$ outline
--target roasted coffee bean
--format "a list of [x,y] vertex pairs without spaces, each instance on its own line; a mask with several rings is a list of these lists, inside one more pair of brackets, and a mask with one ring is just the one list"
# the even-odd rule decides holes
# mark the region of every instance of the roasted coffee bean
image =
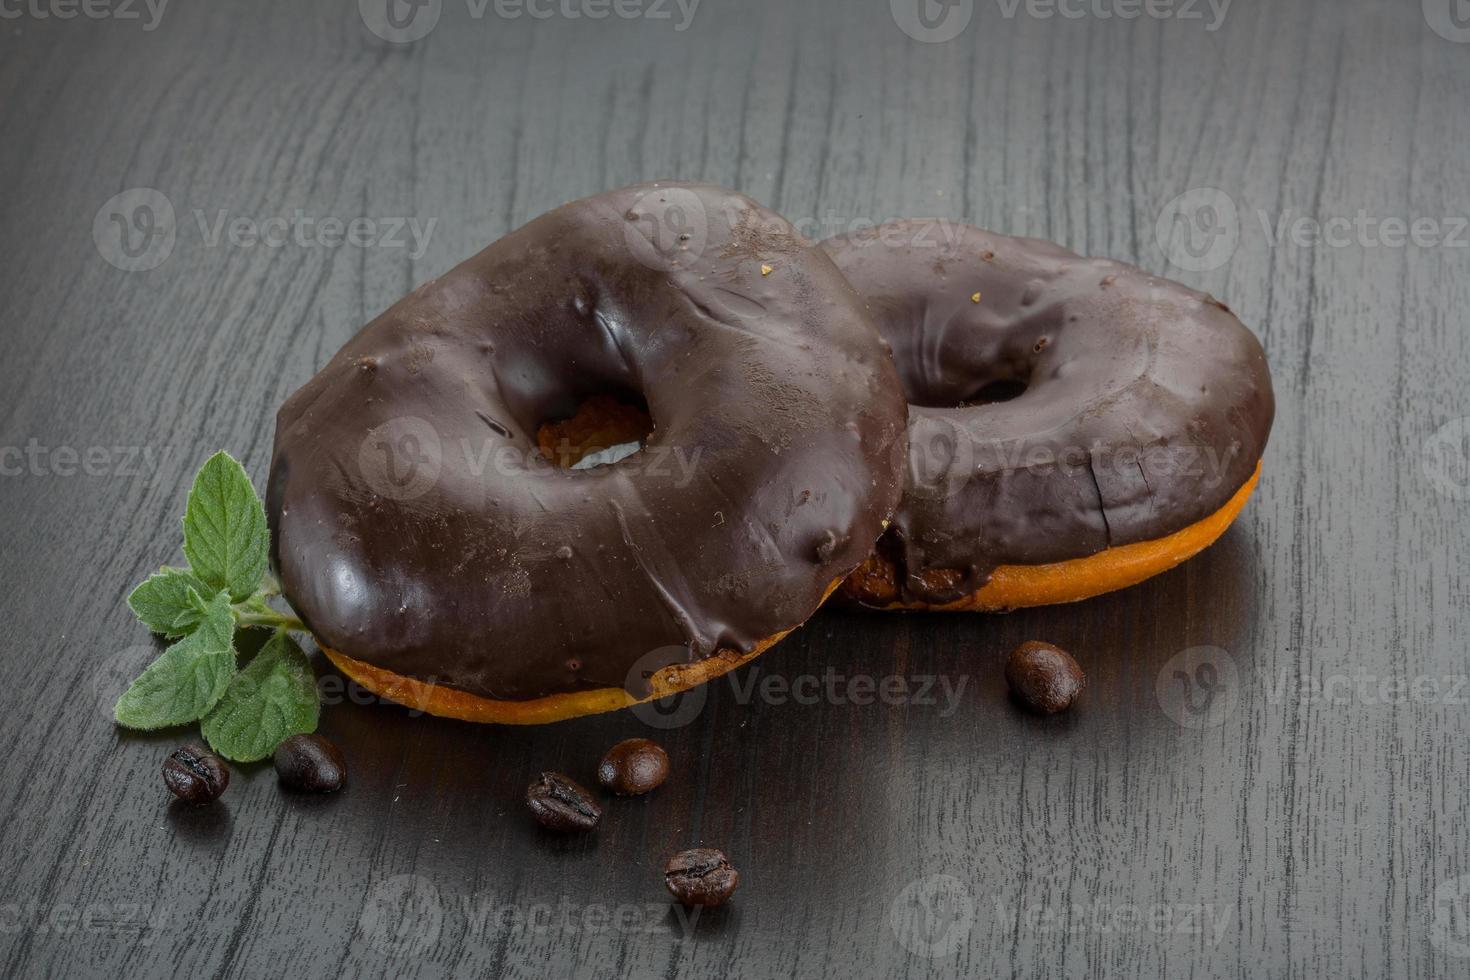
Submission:
[[670,765],[668,756],[664,749],[648,739],[632,738],[618,743],[607,752],[598,767],[598,780],[603,787],[617,795],[632,796],[644,794],[660,786],[668,776]]
[[346,762],[340,750],[329,740],[319,734],[298,734],[290,737],[281,742],[274,752],[273,763],[281,784],[299,791],[318,793],[334,792],[344,785],[346,778]]
[[668,860],[665,870],[665,882],[668,889],[681,904],[688,906],[718,906],[724,904],[736,890],[739,882],[739,874],[731,865],[726,855],[718,849],[697,848],[680,852]]
[[1086,687],[1086,678],[1080,666],[1067,652],[1050,643],[1031,641],[1020,645],[1009,656],[1005,670],[1006,681],[1014,697],[1028,708],[1039,713],[1052,714],[1069,708]]
[[587,790],[563,774],[555,772],[543,772],[538,779],[529,786],[527,792],[527,803],[536,820],[549,829],[562,832],[589,831],[596,827],[602,815],[602,809]]
[[228,768],[222,760],[204,747],[195,743],[187,743],[168,756],[162,767],[163,776],[168,789],[179,799],[198,805],[210,803],[221,795],[228,785],[230,773]]

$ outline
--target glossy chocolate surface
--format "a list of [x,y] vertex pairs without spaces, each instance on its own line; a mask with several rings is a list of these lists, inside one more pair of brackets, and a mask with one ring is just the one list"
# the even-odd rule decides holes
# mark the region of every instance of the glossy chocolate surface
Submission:
[[[662,666],[741,650],[807,619],[830,586],[867,556],[897,502],[904,478],[906,408],[891,360],[859,297],[822,250],[801,239],[785,220],[736,193],[704,185],[648,184],[576,201],[529,223],[405,298],[365,327],[280,409],[268,499],[277,568],[287,597],[323,645],[378,667],[496,699],[518,700],[610,686],[645,694],[647,675]],[[609,465],[579,471],[556,468],[535,449],[536,429],[598,394],[642,396],[656,426],[641,452]]]
[[[880,549],[897,564],[905,599],[944,602],[980,589],[996,566],[1058,562],[1174,533],[1218,511],[1253,474],[1266,445],[1275,410],[1271,382],[1261,344],[1222,303],[1204,294],[1113,260],[1084,258],[1048,242],[1003,236],[953,223],[911,220],[823,243],[838,265],[864,296],[891,346],[910,405],[910,475],[902,504]],[[920,581],[919,574],[949,568],[963,573]]]

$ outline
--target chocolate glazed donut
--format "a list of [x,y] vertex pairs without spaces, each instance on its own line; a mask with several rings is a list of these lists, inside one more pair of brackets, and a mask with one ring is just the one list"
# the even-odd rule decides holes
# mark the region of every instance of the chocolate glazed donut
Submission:
[[[268,495],[276,563],[285,595],[335,663],[370,689],[432,712],[483,721],[538,722],[614,708],[693,685],[728,670],[801,623],[870,552],[901,495],[906,453],[905,405],[892,362],[859,297],[822,250],[801,238],[785,220],[740,194],[706,185],[650,183],[583,199],[540,217],[403,299],[364,328],[280,409]],[[581,471],[553,465],[536,446],[545,422],[572,418],[583,401],[609,397],[645,401],[653,426],[641,453]]]
[[1081,599],[1141,581],[1186,559],[1213,541],[1237,515],[1255,484],[1274,413],[1274,398],[1263,350],[1249,330],[1219,300],[1115,261],[1084,258],[1051,243],[996,235],[976,228],[933,221],[899,221],[865,235],[831,240],[823,245],[868,302],[893,352],[910,405],[910,477],[901,506],[875,554],[844,586],[844,595],[873,607],[997,610]]

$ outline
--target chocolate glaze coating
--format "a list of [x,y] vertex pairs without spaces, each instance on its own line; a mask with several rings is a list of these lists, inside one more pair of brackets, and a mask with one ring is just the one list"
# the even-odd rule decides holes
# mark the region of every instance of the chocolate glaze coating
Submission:
[[[647,675],[660,667],[740,651],[808,619],[829,587],[867,556],[902,492],[906,407],[891,360],[859,297],[822,250],[801,239],[786,221],[740,194],[707,185],[647,184],[579,200],[536,219],[403,299],[364,328],[280,409],[268,497],[275,563],[287,598],[323,645],[378,667],[494,699],[519,700],[609,686],[647,694]],[[542,422],[571,416],[585,397],[610,393],[642,394],[655,425],[643,451],[613,464],[580,471],[555,468],[537,452],[534,435]]]
[[[1265,448],[1274,413],[1274,396],[1262,346],[1223,303],[1197,291],[1112,260],[1084,258],[1048,242],[1003,236],[952,223],[912,220],[889,223],[868,234],[828,240],[823,246],[864,296],[892,348],[910,404],[910,476],[903,501],[880,548],[897,563],[904,600],[942,602],[975,592],[997,566],[1041,564],[1088,556],[1110,547],[1168,536],[1218,511],[1251,476]],[[921,582],[919,575],[940,568],[962,572]]]

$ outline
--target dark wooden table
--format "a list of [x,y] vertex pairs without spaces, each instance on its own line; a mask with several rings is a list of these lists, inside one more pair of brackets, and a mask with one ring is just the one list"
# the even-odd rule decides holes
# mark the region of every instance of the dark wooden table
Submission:
[[[674,0],[427,2],[386,25],[383,2],[224,1],[76,8],[61,0],[0,3],[0,331],[0,543],[4,608],[0,695],[0,969],[6,976],[1224,976],[1463,976],[1470,972],[1470,692],[1465,681],[1470,598],[1470,233],[1470,12],[1457,0],[1235,0],[1221,21],[1205,2],[934,2],[921,19],[917,0],[702,0],[689,23]],[[283,796],[269,767],[240,767],[221,805],[193,812],[169,806],[157,769],[179,735],[125,736],[110,723],[111,699],[157,648],[123,605],[128,588],[160,563],[178,560],[178,523],[190,474],[213,449],[229,448],[263,481],[276,407],[373,313],[511,228],[570,198],[657,176],[737,186],[823,235],[902,215],[941,215],[1137,262],[1223,296],[1265,340],[1280,406],[1260,493],[1217,548],[1145,586],[1079,605],[1003,616],[860,616],[826,611],[754,665],[713,686],[690,723],[660,731],[678,774],[652,797],[615,804],[597,835],[557,841],[531,825],[519,800],[533,771],[555,766],[586,775],[607,744],[651,729],[629,712],[520,731],[424,719],[329,688],[322,726],[351,756],[352,785],[334,799]],[[1075,650],[1093,684],[1077,712],[1042,721],[1008,705],[999,666],[1014,643],[1038,636]],[[667,853],[699,842],[726,848],[745,876],[733,905],[686,922],[668,905],[659,874]],[[314,223],[284,243],[248,245],[248,223],[298,214]],[[833,671],[832,691],[807,705],[763,687]],[[903,703],[862,703],[865,683],[903,678]],[[321,220],[367,219],[353,244],[322,240]]]

